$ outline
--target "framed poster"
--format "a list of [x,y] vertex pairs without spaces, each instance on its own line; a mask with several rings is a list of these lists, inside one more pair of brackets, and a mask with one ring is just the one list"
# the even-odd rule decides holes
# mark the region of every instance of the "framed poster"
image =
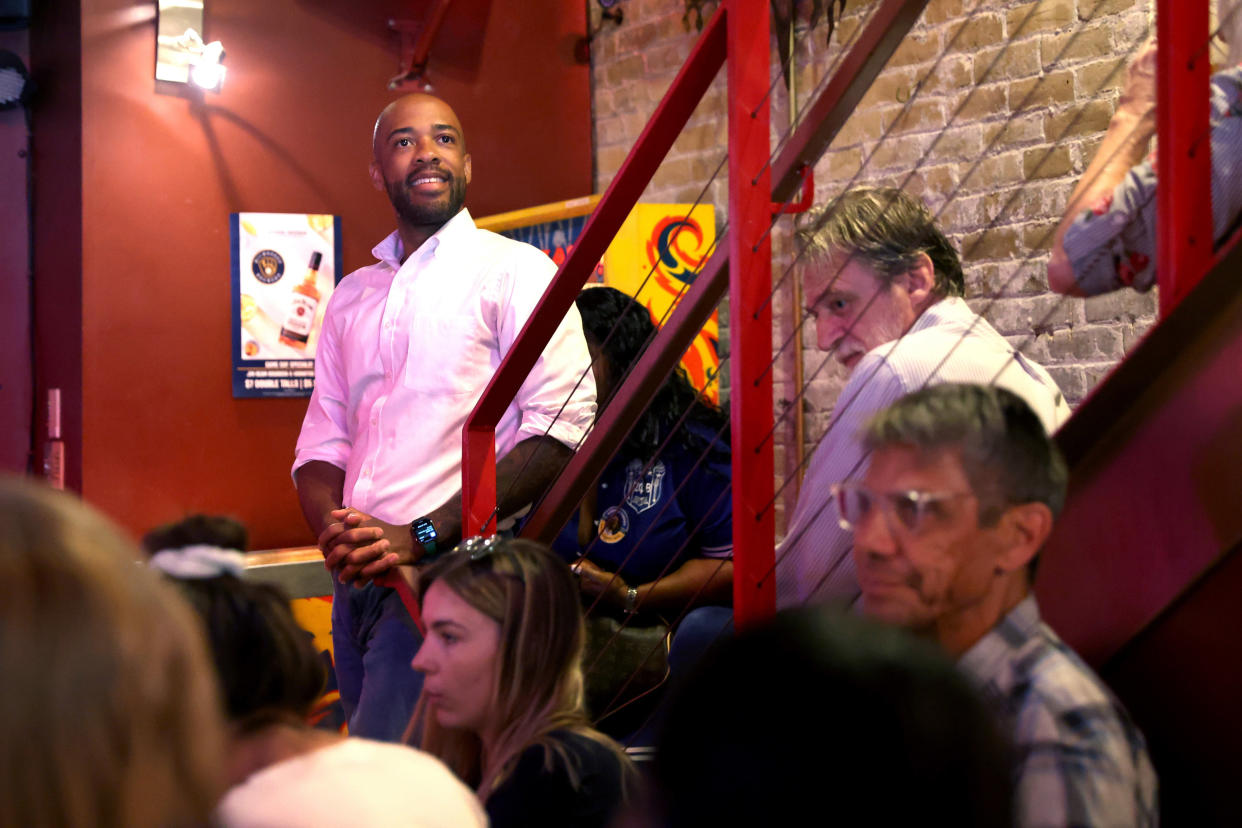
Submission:
[[314,383],[314,358],[326,305],[341,274],[340,217],[318,214],[264,213],[235,213],[230,216],[232,252],[232,380],[234,398],[310,396]]

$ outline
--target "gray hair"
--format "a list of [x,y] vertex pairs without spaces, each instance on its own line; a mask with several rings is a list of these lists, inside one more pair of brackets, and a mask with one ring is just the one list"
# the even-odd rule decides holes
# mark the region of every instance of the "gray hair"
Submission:
[[1002,387],[961,384],[940,384],[907,395],[869,420],[864,431],[864,443],[869,450],[895,445],[909,445],[921,450],[958,449],[967,478],[980,502],[980,525],[993,525],[1007,506],[1036,502],[1046,504],[1056,517],[1064,505],[1068,471],[1063,457],[1036,414],[1022,398]]
[[885,283],[916,266],[920,254],[925,254],[931,259],[935,272],[935,292],[941,296],[960,296],[964,294],[964,276],[957,252],[935,223],[933,216],[922,202],[901,190],[893,188],[858,188],[847,192],[810,213],[794,233],[801,249],[812,261],[828,257],[836,249],[857,257],[874,271]]

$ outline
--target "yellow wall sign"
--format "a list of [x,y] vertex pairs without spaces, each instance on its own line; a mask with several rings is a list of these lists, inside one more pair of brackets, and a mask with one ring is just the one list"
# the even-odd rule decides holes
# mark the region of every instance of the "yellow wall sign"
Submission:
[[[603,258],[603,283],[630,294],[648,309],[657,325],[671,316],[671,311],[697,276],[712,251],[716,236],[714,209],[711,205],[667,204],[639,204],[628,216]],[[718,402],[719,392],[716,377],[719,367],[718,343],[719,327],[717,311],[709,319],[681,360],[692,384],[714,403]]]
[[[591,282],[604,284],[626,292],[647,307],[657,325],[666,319],[711,253],[716,239],[714,208],[710,205],[670,204],[639,204],[633,209],[608,248]],[[560,265],[573,245],[600,197],[593,196],[476,219],[476,225],[537,246]],[[681,360],[692,384],[714,403],[719,401],[718,312],[714,312]]]

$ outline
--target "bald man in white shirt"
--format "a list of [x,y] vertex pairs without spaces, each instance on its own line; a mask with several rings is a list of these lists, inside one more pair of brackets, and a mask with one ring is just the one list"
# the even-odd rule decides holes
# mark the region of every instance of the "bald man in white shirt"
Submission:
[[[398,229],[373,250],[378,262],[347,275],[330,298],[316,355],[316,384],[297,444],[293,474],[302,508],[336,581],[333,615],[335,657],[342,701],[352,734],[393,741],[400,739],[421,687],[421,675],[408,667],[422,640],[395,592],[370,583],[375,577],[453,548],[461,534],[461,427],[557,270],[549,258],[536,248],[478,229],[463,205],[472,170],[460,121],[444,100],[416,93],[394,101],[381,114],[374,129],[371,179],[393,204]],[[594,385],[578,312],[572,307],[497,427],[497,486],[501,518],[525,507],[544,490],[589,427],[596,411]]]

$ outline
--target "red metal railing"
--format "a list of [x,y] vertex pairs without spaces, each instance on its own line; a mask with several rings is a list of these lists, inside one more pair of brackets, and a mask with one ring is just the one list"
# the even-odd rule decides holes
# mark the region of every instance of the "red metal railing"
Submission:
[[1157,118],[1158,138],[1157,175],[1160,185],[1157,190],[1158,220],[1157,273],[1160,295],[1160,308],[1162,318],[1202,279],[1213,259],[1214,232],[1211,196],[1211,154],[1209,118],[1210,41],[1208,3],[1159,0],[1157,7],[1157,27],[1160,45],[1157,54]]
[[774,581],[763,577],[774,562],[775,528],[774,511],[768,507],[774,488],[774,461],[772,440],[773,404],[771,361],[771,202],[769,118],[770,14],[766,0],[738,0],[732,4],[728,30],[728,83],[730,312],[732,482],[734,549],[744,551],[734,559],[734,614],[739,626],[771,616],[775,609]]
[[730,192],[728,241],[723,241],[621,386],[590,435],[523,529],[525,536],[549,540],[567,520],[586,488],[594,483],[632,425],[723,296],[728,276],[731,291],[732,440],[734,491],[734,608],[740,625],[768,615],[775,609],[770,575],[774,552],[771,364],[770,255],[767,238],[772,220],[770,201],[791,201],[803,179],[803,170],[817,160],[925,7],[927,0],[884,0],[875,7],[867,24],[776,159],[770,159],[767,106],[769,83],[769,11],[761,0],[726,0],[715,14],[611,184],[571,253],[466,423],[463,434],[463,532],[468,535],[490,530],[496,502],[494,429],[497,422],[607,246],[728,55]]

